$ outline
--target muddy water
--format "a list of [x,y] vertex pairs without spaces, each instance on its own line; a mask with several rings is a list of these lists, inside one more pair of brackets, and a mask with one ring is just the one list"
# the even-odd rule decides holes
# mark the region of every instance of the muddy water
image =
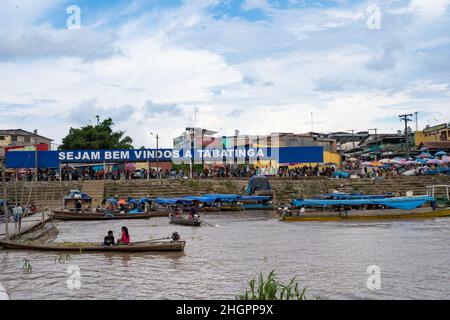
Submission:
[[[217,227],[205,226],[198,228],[169,225],[167,218],[156,218],[149,220],[98,222],[66,222],[57,224],[60,232],[56,241],[102,241],[104,234],[110,229],[118,233],[122,225],[126,224],[134,241],[167,236],[177,230],[187,242],[185,253],[157,254],[74,254],[68,257],[60,254],[34,252],[0,252],[0,284],[7,288],[12,299],[230,299],[244,290],[246,283],[250,277],[275,269],[283,281],[296,276],[302,286],[309,287],[309,297],[319,296],[325,299],[450,299],[450,219],[386,222],[359,222],[285,223],[272,218],[269,213],[246,212],[204,216],[205,220]],[[367,288],[367,268],[371,265],[378,265],[381,271],[381,290],[371,290]],[[72,265],[80,268],[80,289],[69,289],[67,283],[70,276],[66,270]],[[24,274],[22,268],[25,258],[29,259],[33,269],[31,274]]]

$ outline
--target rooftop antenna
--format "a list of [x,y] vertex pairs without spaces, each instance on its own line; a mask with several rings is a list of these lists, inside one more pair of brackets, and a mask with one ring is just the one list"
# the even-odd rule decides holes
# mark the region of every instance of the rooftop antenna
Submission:
[[197,115],[198,109],[196,105],[195,104],[194,111],[194,128],[198,127],[197,126]]

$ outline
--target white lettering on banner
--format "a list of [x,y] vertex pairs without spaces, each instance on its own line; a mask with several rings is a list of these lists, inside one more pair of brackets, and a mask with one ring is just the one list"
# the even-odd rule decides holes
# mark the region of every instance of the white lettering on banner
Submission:
[[263,150],[261,149],[259,149],[257,153],[257,156],[260,157],[264,157],[265,156]]
[[254,150],[248,150],[248,156],[251,157],[255,157],[255,154]]
[[121,151],[120,154],[120,159],[130,159],[130,152],[128,151]]
[[171,158],[172,156],[172,152],[168,150],[164,151],[164,157],[167,158]]
[[73,160],[74,158],[73,152],[68,152],[66,156],[66,159],[69,160]]
[[173,150],[172,157],[177,158],[179,158],[180,154],[179,156],[179,150]]
[[112,158],[112,153],[109,151],[105,151],[105,160],[111,160]]
[[134,154],[137,159],[141,159],[142,155],[143,152],[141,151],[134,151]]
[[100,152],[93,152],[92,155],[92,160],[100,160]]
[[185,158],[186,157],[187,158],[191,158],[192,156],[191,150],[186,150]]
[[64,152],[60,152],[58,157],[60,161],[62,161],[66,159],[66,156]]

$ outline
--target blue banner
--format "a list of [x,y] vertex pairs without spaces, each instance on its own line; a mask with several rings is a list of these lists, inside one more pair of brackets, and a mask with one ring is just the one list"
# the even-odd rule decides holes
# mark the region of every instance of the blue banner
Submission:
[[[238,161],[273,160],[283,164],[290,163],[319,163],[323,162],[323,147],[292,147],[270,148],[247,148],[238,148],[218,150],[200,149],[175,150],[169,149],[105,150],[81,150],[59,151],[39,151],[37,156],[39,168],[58,168],[61,164],[76,163],[96,163],[139,162],[170,161],[179,162],[183,161],[187,163],[193,159],[197,163],[204,161],[228,161],[226,162]],[[6,153],[6,164],[7,168],[34,168],[36,155],[34,151],[11,151]]]

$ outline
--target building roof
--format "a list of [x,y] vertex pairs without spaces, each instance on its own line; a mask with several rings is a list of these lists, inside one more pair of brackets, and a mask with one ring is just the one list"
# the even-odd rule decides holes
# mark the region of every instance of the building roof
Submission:
[[438,141],[434,142],[424,142],[423,145],[424,146],[429,149],[432,150],[450,150],[450,141]]
[[[0,130],[0,135],[15,135],[30,136],[34,136],[36,135],[32,132],[27,131],[22,129],[7,129],[3,130]],[[51,141],[55,141],[51,139],[40,135],[38,133],[37,137]]]

